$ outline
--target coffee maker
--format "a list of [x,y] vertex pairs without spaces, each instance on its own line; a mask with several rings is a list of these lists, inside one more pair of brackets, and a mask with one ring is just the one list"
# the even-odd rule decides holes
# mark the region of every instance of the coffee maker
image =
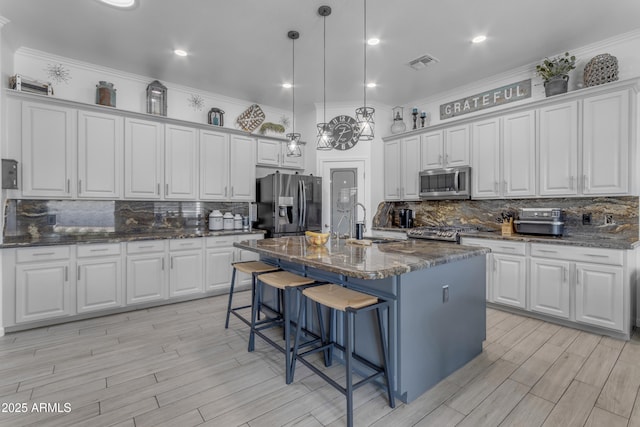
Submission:
[[413,226],[413,210],[411,209],[400,209],[399,214],[399,224],[401,228],[412,228]]

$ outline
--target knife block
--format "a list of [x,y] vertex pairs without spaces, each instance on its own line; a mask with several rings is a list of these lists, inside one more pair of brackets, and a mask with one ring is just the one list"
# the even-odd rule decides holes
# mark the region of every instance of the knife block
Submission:
[[511,236],[513,233],[513,219],[511,218],[510,217],[509,222],[503,222],[502,225],[501,230],[502,236]]

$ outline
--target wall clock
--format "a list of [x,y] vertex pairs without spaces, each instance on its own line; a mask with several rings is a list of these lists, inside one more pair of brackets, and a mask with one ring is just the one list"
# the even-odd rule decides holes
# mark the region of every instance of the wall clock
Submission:
[[339,115],[330,120],[329,125],[332,136],[331,144],[334,149],[343,150],[347,150],[353,148],[359,140],[359,131],[357,121],[352,117],[344,115]]

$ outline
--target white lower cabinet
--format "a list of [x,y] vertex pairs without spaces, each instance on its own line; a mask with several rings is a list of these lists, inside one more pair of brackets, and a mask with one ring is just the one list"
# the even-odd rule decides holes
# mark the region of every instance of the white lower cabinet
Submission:
[[77,275],[76,279],[77,301],[77,312],[81,313],[123,306],[123,293],[122,260],[120,244],[111,244],[83,245],[77,247]]
[[170,265],[169,284],[169,297],[174,297],[183,295],[203,292],[203,262],[202,239],[198,238],[179,240],[173,240],[169,242],[170,250],[169,261]]
[[235,241],[235,236],[225,236],[223,237],[210,237],[206,239],[205,270],[205,291],[211,291],[228,288],[230,284],[232,272],[232,264],[234,261],[235,249],[233,245]]
[[570,318],[570,263],[566,261],[547,259],[531,258],[530,267],[530,297],[531,301],[530,308],[533,311],[551,315],[566,319]]
[[27,322],[67,316],[74,314],[72,302],[72,289],[70,281],[71,268],[69,246],[62,247],[47,247],[18,249],[16,255],[15,275],[16,283],[16,323]]
[[576,321],[598,326],[619,330],[623,328],[624,299],[623,290],[623,267],[580,263],[576,263],[575,267],[576,273]]
[[492,275],[492,293],[494,302],[508,305],[520,308],[526,308],[526,258],[522,256],[515,256],[496,253],[492,254],[494,267]]
[[133,304],[161,300],[166,299],[168,294],[165,264],[165,248],[164,241],[146,241],[144,242],[131,242],[127,244],[127,265],[126,280],[127,296],[126,298],[127,304]]

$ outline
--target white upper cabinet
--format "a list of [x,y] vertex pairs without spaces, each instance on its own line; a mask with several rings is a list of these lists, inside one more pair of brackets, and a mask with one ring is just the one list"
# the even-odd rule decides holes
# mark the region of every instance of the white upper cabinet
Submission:
[[122,176],[123,146],[124,134],[123,125],[124,121],[122,117],[113,115],[79,110],[78,115],[78,168],[77,193],[79,198],[100,198],[117,199],[122,197]]
[[421,148],[422,152],[420,169],[423,170],[459,166],[465,166],[469,165],[470,142],[469,125],[464,125],[460,126],[455,126],[442,130],[431,132],[421,135]]
[[587,194],[626,194],[629,190],[629,92],[626,90],[583,99],[583,170],[582,193]]
[[540,195],[554,195],[561,196],[578,194],[578,124],[577,101],[546,106],[539,109],[539,151],[540,155],[539,166],[539,175]]
[[161,195],[161,184],[163,180],[163,155],[164,139],[163,124],[155,122],[137,119],[127,118],[125,122],[125,197],[133,199],[159,199]]
[[193,128],[167,124],[165,127],[165,182],[164,195],[165,199],[194,200],[197,196],[198,168],[197,157],[198,153],[197,138],[197,130]]
[[255,174],[256,154],[255,141],[253,138],[239,135],[231,135],[230,148],[230,173],[231,191],[230,196],[231,200],[240,201],[255,201]]
[[445,129],[444,134],[444,142],[445,146],[444,153],[444,167],[465,166],[469,165],[470,142],[469,129],[469,125],[462,125],[460,126],[455,126]]
[[401,162],[401,150],[400,148],[401,140],[385,141],[383,149],[384,155],[384,199],[389,201],[392,200],[401,200],[401,172],[400,168]]
[[419,134],[401,139],[384,142],[384,194],[385,200],[419,200],[419,174],[421,166],[421,142]]
[[221,132],[206,130],[200,130],[200,199],[205,200],[228,200],[230,191],[229,176],[229,135]]
[[304,169],[304,157],[305,145],[300,145],[301,156],[296,157],[287,155],[288,151],[288,146],[286,142],[268,139],[257,139],[257,164],[263,166],[280,167],[300,169]]
[[473,123],[472,128],[472,197],[477,198],[515,197],[530,196],[535,195],[535,114],[532,110]]
[[71,185],[74,180],[74,147],[76,140],[76,110],[47,104],[28,102],[22,102],[22,168],[23,196],[36,197],[63,198],[70,198],[74,196],[75,192]]

